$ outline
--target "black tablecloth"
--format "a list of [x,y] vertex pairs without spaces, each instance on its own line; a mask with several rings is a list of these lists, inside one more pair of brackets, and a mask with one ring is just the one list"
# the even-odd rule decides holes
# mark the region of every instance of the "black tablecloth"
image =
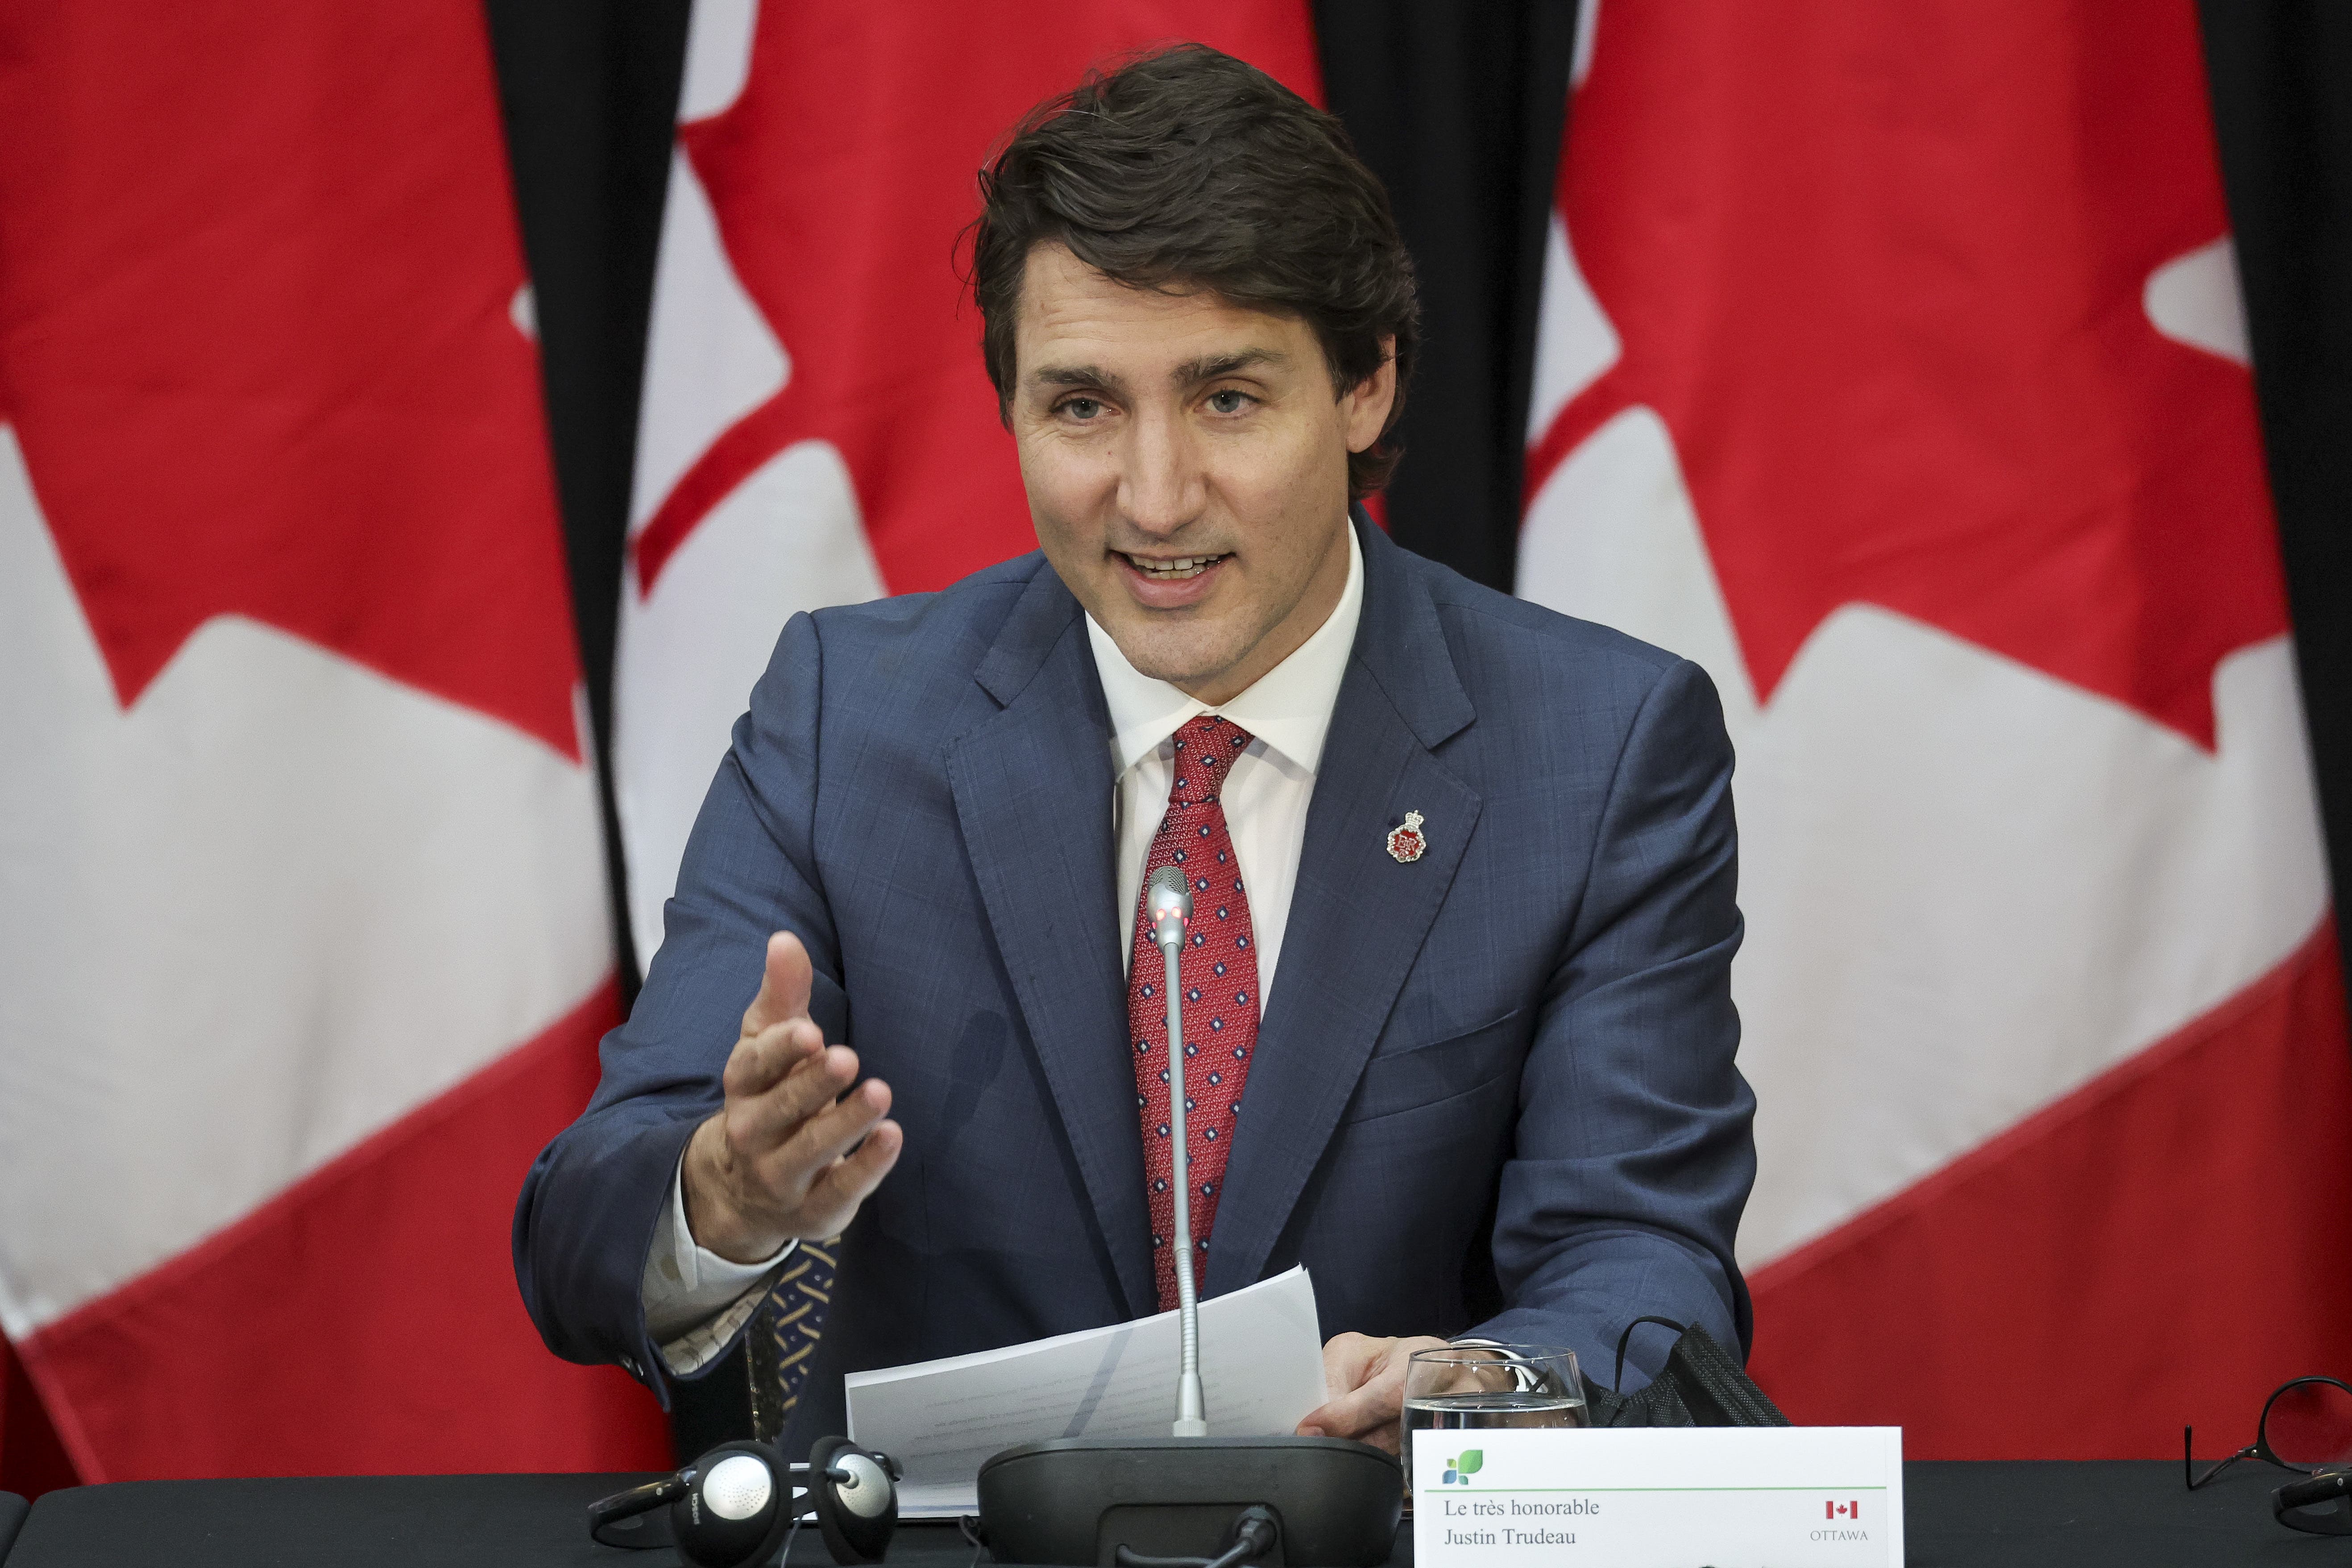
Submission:
[[[38,1500],[5,1568],[407,1568],[419,1564],[509,1568],[675,1563],[672,1552],[634,1553],[589,1542],[582,1512],[587,1501],[645,1478],[575,1475],[365,1478],[142,1482],[69,1489]],[[2195,1495],[2185,1492],[2177,1462],[1914,1462],[1906,1465],[1908,1563],[1916,1568],[2202,1568],[2206,1565],[2352,1565],[2352,1538],[2320,1538],[2285,1531],[2268,1517],[2268,1491],[2282,1477],[2264,1467],[2242,1467]],[[899,1530],[889,1562],[908,1568],[968,1568],[974,1553],[951,1526],[909,1525]],[[821,1568],[830,1561],[813,1530],[803,1531],[792,1552],[793,1568]],[[1410,1565],[1410,1540],[1401,1541],[1395,1568]]]

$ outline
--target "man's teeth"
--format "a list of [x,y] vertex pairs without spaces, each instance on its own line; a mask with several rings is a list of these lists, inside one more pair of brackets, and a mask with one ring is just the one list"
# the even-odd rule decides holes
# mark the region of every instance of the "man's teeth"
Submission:
[[1194,577],[1225,557],[1219,555],[1179,558],[1165,562],[1154,562],[1130,555],[1127,558],[1136,569],[1147,576],[1159,580],[1176,581]]

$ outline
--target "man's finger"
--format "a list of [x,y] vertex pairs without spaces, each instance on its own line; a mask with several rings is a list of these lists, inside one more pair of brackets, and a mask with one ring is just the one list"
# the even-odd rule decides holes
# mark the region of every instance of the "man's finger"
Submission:
[[887,1085],[877,1079],[868,1079],[835,1103],[826,1105],[805,1119],[782,1149],[765,1162],[780,1181],[796,1175],[803,1186],[814,1184],[827,1168],[858,1144],[886,1115],[892,1098]]
[[732,1051],[722,1076],[722,1089],[730,1100],[746,1099],[764,1093],[785,1079],[797,1066],[824,1049],[821,1030],[810,1020],[797,1018],[741,1038]]
[[[1378,1378],[1360,1388],[1329,1402],[1308,1414],[1300,1423],[1299,1431],[1379,1442],[1375,1428],[1392,1427],[1401,1415],[1400,1383],[1382,1388],[1383,1380]],[[1380,1446],[1394,1448],[1394,1433],[1390,1432],[1390,1441]]]
[[903,1147],[904,1132],[894,1121],[877,1121],[856,1149],[826,1168],[812,1186],[803,1207],[814,1227],[824,1233],[842,1229],[860,1204],[876,1190],[896,1163]]
[[807,1015],[814,969],[800,939],[789,931],[773,933],[767,943],[761,989],[742,1017],[742,1034],[754,1037],[775,1025]]
[[1392,1342],[1350,1331],[1333,1336],[1324,1346],[1323,1358],[1327,1398],[1335,1399],[1356,1389],[1365,1381]]
[[821,1047],[796,1060],[792,1068],[759,1093],[729,1098],[729,1138],[735,1148],[748,1157],[762,1160],[789,1144],[856,1080],[856,1057],[847,1047]]
[[1349,1412],[1339,1406],[1360,1387],[1377,1363],[1390,1342],[1354,1332],[1342,1332],[1326,1342],[1323,1352],[1327,1402],[1302,1419],[1296,1431],[1302,1436],[1354,1436],[1355,1428]]
[[772,1193],[798,1194],[791,1202],[797,1235],[824,1236],[844,1228],[865,1196],[870,1194],[895,1163],[904,1134],[896,1123],[881,1120],[890,1100],[887,1085],[870,1079],[845,1100],[809,1121],[784,1148],[773,1152],[760,1163],[761,1178]]

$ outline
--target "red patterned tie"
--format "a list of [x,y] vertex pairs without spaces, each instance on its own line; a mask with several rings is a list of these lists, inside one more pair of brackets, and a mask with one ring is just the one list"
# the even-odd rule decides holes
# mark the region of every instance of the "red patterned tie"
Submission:
[[[1152,844],[1143,877],[1170,865],[1185,871],[1192,894],[1192,916],[1180,963],[1184,1005],[1186,1103],[1195,1281],[1202,1278],[1243,1089],[1256,1040],[1260,1011],[1255,945],[1249,907],[1220,799],[1230,768],[1254,737],[1228,721],[1202,714],[1183,724],[1175,736],[1174,779],[1165,816]],[[1129,1000],[1160,1309],[1178,1305],[1172,1247],[1173,1205],[1164,962],[1138,900]]]

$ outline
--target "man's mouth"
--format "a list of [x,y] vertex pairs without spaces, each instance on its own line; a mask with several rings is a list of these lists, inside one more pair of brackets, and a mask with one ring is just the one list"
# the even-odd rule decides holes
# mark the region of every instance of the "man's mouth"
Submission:
[[1197,577],[1212,566],[1228,558],[1230,553],[1157,559],[1120,552],[1123,558],[1139,573],[1156,581],[1177,582]]

